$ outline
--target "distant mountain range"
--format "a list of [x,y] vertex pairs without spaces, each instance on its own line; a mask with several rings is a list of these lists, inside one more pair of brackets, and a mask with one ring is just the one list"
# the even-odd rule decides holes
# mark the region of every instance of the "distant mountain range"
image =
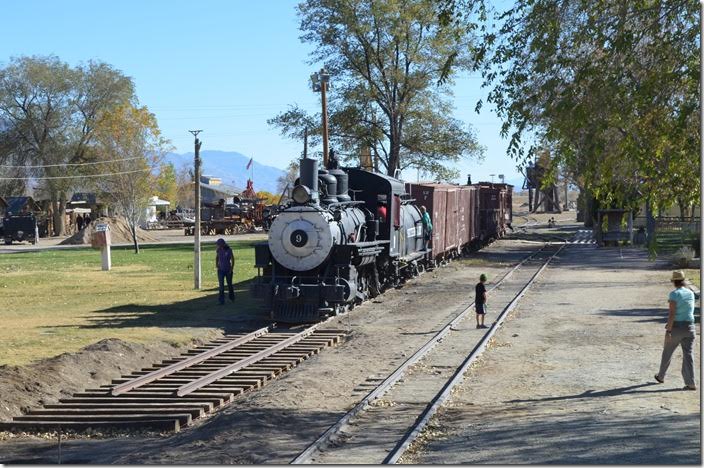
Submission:
[[[222,178],[223,183],[243,189],[246,187],[246,182],[251,173],[246,167],[251,157],[235,152],[207,150],[200,153],[202,162],[201,171],[202,175],[208,175]],[[277,179],[286,173],[281,169],[261,164],[254,159],[253,165],[254,181],[254,188],[258,191],[264,190],[273,193],[277,192]],[[171,162],[177,170],[184,166],[193,168],[194,158],[194,152],[184,154],[168,153],[165,158],[166,162]]]

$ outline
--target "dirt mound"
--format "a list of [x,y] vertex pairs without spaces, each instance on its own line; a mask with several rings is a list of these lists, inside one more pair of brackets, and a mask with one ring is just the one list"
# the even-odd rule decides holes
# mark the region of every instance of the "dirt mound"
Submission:
[[[87,227],[61,242],[60,245],[71,245],[90,244],[93,233],[96,225],[105,223],[109,224],[110,228],[111,244],[133,243],[129,226],[124,217],[101,217],[94,221]],[[158,239],[146,231],[138,227],[137,230],[137,237],[139,242],[156,242]]]
[[31,408],[37,408],[44,404],[57,402],[59,398],[65,398],[76,392],[91,388],[96,388],[130,372],[147,367],[161,360],[174,357],[195,344],[201,344],[222,335],[218,332],[214,331],[193,339],[191,345],[177,346],[160,342],[147,345],[126,342],[118,339],[106,339],[90,345],[75,353],[66,353],[26,366],[0,366],[0,421],[8,421],[13,417],[25,413]]

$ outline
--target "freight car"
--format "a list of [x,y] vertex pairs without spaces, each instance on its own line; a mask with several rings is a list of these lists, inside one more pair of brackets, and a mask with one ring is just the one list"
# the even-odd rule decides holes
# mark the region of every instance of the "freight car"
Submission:
[[[259,274],[252,286],[253,296],[267,300],[273,320],[290,323],[314,322],[346,310],[418,274],[437,260],[458,254],[463,250],[488,238],[491,224],[481,222],[479,204],[487,188],[481,185],[459,186],[432,184],[406,184],[392,177],[360,169],[336,167],[335,162],[326,169],[318,170],[318,160],[303,158],[300,175],[292,192],[292,200],[277,214],[270,227],[268,241],[255,245],[255,264]],[[430,247],[424,241],[425,229],[421,220],[421,204],[427,204],[434,224]],[[499,208],[500,213],[508,213],[510,221],[510,206]],[[498,202],[503,203],[511,200],[504,194]],[[416,200],[425,191],[430,198]],[[501,229],[502,223],[495,223],[496,229]]]
[[406,183],[407,190],[418,205],[425,207],[432,216],[433,229],[431,243],[431,258],[440,261],[458,256],[463,253],[478,249],[492,239],[503,237],[511,226],[512,216],[512,194],[513,186],[506,184],[495,184],[482,182],[474,185],[457,185],[430,183]]

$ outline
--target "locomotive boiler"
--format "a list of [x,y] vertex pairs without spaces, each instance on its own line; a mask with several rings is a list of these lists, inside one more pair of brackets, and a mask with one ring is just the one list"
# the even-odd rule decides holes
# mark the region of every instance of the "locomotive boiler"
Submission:
[[327,169],[318,169],[318,160],[303,158],[300,165],[300,175],[292,192],[292,200],[277,215],[270,227],[268,241],[255,245],[255,265],[260,271],[252,289],[255,296],[267,300],[274,320],[289,323],[316,322],[327,316],[337,314],[381,293],[385,288],[396,285],[405,278],[418,274],[428,250],[423,241],[424,234],[420,211],[407,194],[403,182],[388,176],[360,169],[339,168],[333,158]]

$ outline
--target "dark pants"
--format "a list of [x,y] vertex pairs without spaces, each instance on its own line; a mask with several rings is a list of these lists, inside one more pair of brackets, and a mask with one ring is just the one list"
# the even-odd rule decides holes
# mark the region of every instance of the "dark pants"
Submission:
[[233,275],[233,271],[223,271],[218,269],[217,274],[218,274],[219,288],[219,303],[224,305],[224,290],[225,280],[227,280],[230,301],[234,301],[235,297],[232,281]]

